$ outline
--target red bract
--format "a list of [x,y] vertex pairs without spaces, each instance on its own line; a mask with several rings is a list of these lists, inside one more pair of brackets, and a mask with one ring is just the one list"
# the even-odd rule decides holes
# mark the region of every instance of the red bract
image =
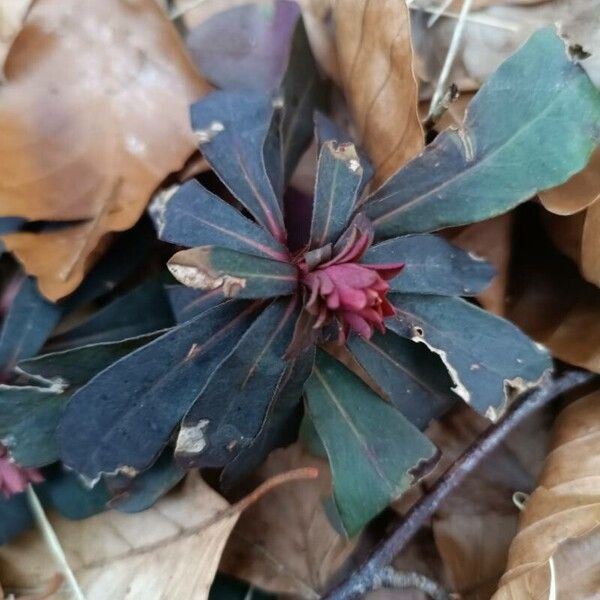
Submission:
[[6,448],[0,445],[0,493],[6,498],[24,491],[29,483],[38,483],[44,480],[40,472],[36,469],[25,469],[10,461]]
[[370,338],[375,330],[385,333],[384,318],[395,315],[395,310],[386,297],[389,287],[387,281],[397,275],[403,269],[404,263],[370,264],[359,264],[358,262],[370,245],[370,236],[364,233],[350,238],[334,258],[317,266],[311,270],[306,260],[300,261],[301,281],[310,291],[306,306],[307,311],[316,317],[313,328],[319,328],[335,317],[340,325],[339,336],[340,343],[345,342],[351,328],[363,337]]

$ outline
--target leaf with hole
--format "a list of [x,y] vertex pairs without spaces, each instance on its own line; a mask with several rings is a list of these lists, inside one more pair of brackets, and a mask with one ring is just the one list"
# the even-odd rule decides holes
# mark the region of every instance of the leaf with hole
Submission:
[[514,396],[537,384],[545,373],[552,368],[551,359],[546,349],[531,340],[510,322],[493,315],[460,298],[452,297],[409,294],[392,294],[392,302],[398,309],[397,316],[387,321],[387,327],[402,336],[424,344],[441,357],[453,381],[453,391],[480,413],[495,421],[504,413]]

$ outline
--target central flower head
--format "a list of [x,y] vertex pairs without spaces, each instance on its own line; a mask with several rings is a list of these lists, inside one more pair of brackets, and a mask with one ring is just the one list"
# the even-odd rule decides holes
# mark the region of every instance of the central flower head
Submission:
[[375,330],[385,333],[384,318],[395,315],[395,310],[386,297],[389,287],[388,280],[396,276],[403,269],[404,263],[370,264],[358,263],[371,244],[372,236],[354,227],[346,237],[337,253],[329,246],[305,254],[299,264],[301,274],[300,281],[309,290],[305,306],[308,312],[316,318],[313,326],[316,330],[334,319],[339,323],[339,343],[345,342],[351,329],[363,337],[370,338]]

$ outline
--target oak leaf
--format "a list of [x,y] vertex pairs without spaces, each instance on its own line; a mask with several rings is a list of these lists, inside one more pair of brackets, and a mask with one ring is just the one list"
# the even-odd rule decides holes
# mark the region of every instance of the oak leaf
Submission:
[[[273,488],[286,482],[317,477],[315,469],[300,469],[274,476],[237,504],[230,505],[196,474],[189,474],[183,487],[162,498],[150,509],[134,514],[109,511],[81,521],[70,521],[57,515],[51,516],[51,522],[77,580],[88,600],[156,598],[176,598],[180,600],[206,600],[227,538],[243,510]],[[3,586],[14,588],[30,586],[32,582],[45,583],[51,579],[56,568],[48,554],[41,537],[35,532],[28,532],[16,541],[0,549],[0,562]],[[68,598],[66,589],[60,598]]]
[[417,84],[413,70],[409,9],[404,1],[388,0],[336,0],[333,5],[335,36],[342,86],[351,109],[357,130],[357,138],[366,150],[376,169],[374,184],[379,185],[423,149],[424,139],[417,108],[418,98]]
[[168,174],[181,168],[196,147],[188,116],[189,105],[210,88],[189,61],[178,34],[154,0],[121,1],[113,0],[87,2],[40,0],[34,4],[5,64],[7,81],[0,91],[0,216],[20,216],[32,221],[60,221],[62,226],[44,227],[37,233],[14,233],[3,236],[6,248],[13,252],[28,273],[37,276],[41,292],[51,300],[57,300],[75,289],[109,240],[108,232],[128,230],[140,217],[153,191]]

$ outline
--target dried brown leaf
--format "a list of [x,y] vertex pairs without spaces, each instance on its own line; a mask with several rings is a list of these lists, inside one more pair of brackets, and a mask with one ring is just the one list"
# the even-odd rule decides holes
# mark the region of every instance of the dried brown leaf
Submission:
[[38,0],[30,11],[24,27],[12,47],[6,63],[7,82],[0,90],[0,215],[47,221],[79,221],[58,230],[5,235],[5,244],[23,264],[28,273],[37,276],[41,292],[53,301],[73,291],[91,266],[108,232],[127,230],[139,219],[153,191],[168,174],[181,168],[195,147],[188,114],[189,104],[209,89],[187,58],[179,36],[154,0],[87,2]]
[[423,133],[418,115],[418,91],[413,69],[409,11],[404,0],[337,0],[333,5],[335,36],[341,79],[346,97],[351,108],[357,130],[358,138],[367,151],[376,169],[374,184],[379,185],[404,164],[422,150],[424,143]]
[[512,600],[517,598],[587,600],[599,597],[600,584],[600,392],[595,392],[568,406],[557,419],[552,449],[548,457],[537,488],[527,501],[520,520],[519,531],[511,544],[507,568],[493,600]]
[[254,585],[275,593],[291,594],[305,598],[317,598],[331,576],[349,555],[355,545],[333,530],[323,509],[322,500],[331,493],[331,482],[326,460],[310,457],[298,443],[288,448],[275,451],[259,470],[259,477],[269,477],[275,472],[306,466],[318,467],[320,475],[319,480],[302,482],[299,486],[278,488],[244,512],[233,532],[226,547],[220,569],[231,575],[247,580]]
[[[524,223],[521,241],[513,258],[505,316],[514,322],[533,338],[547,346],[555,356],[566,362],[600,373],[600,289],[584,280],[573,262],[558,252],[544,236],[541,225],[537,223]],[[571,220],[575,217],[555,217],[555,219]],[[565,238],[576,235],[570,232]]]
[[585,221],[583,226],[581,246],[581,271],[583,276],[589,281],[600,287],[600,201],[598,201],[587,209]]
[[[51,522],[72,569],[88,600],[104,600],[108,598],[127,600],[156,597],[198,600],[206,599],[227,539],[242,511],[280,484],[301,479],[311,479],[319,475],[313,469],[303,469],[277,474],[238,503],[231,506],[196,474],[189,475],[183,488],[164,497],[150,509],[134,515],[110,511],[82,521],[70,521],[59,516],[52,517]],[[32,581],[49,580],[54,567],[40,536],[34,532],[29,532],[10,545],[0,548],[0,563],[3,585],[13,588],[30,585]]]

